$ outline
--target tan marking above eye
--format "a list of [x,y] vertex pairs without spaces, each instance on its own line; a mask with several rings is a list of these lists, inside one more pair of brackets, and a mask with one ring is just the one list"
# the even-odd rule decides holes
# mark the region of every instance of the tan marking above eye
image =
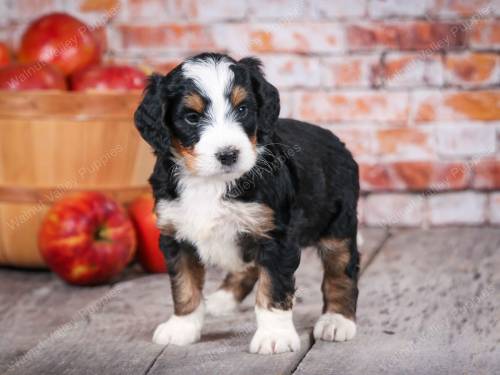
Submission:
[[201,113],[203,113],[205,105],[205,104],[201,96],[195,93],[187,94],[184,98],[184,103],[187,108],[191,109],[196,112]]
[[240,104],[245,100],[247,96],[247,92],[246,89],[240,86],[235,86],[232,91],[231,94],[231,102],[234,107],[238,106]]

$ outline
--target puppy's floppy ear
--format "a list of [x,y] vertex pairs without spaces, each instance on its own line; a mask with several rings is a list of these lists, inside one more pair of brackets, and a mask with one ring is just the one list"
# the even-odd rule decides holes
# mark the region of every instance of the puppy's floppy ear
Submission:
[[262,64],[259,59],[251,57],[240,59],[239,63],[247,67],[250,73],[252,83],[252,87],[257,100],[259,125],[258,123],[258,130],[265,135],[269,135],[273,133],[280,110],[280,102],[278,90],[265,79],[262,69]]
[[135,124],[141,135],[153,148],[156,153],[164,153],[168,152],[170,144],[170,139],[169,130],[165,122],[166,107],[168,106],[166,95],[164,95],[165,88],[164,77],[157,74],[151,75],[142,100],[134,115]]

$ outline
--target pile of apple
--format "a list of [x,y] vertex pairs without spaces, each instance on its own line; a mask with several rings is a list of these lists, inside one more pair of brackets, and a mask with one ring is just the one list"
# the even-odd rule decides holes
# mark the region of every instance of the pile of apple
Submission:
[[123,65],[102,65],[101,61],[103,50],[93,30],[88,26],[76,18],[64,13],[51,13],[37,19],[30,24],[22,36],[21,43],[16,55],[17,59],[13,59],[8,48],[4,43],[0,43],[0,90],[35,90],[46,89],[84,91],[100,91],[117,90],[124,91],[144,88],[146,81],[146,73],[134,67]]
[[159,232],[156,226],[156,220],[153,210],[153,197],[149,194],[141,195],[130,205],[128,211],[113,199],[99,192],[85,192],[69,195],[53,205],[42,222],[38,240],[41,254],[49,267],[64,280],[71,284],[80,285],[94,285],[108,282],[120,274],[133,259],[137,249],[137,258],[145,271],[156,273],[166,272],[166,263],[159,247]]

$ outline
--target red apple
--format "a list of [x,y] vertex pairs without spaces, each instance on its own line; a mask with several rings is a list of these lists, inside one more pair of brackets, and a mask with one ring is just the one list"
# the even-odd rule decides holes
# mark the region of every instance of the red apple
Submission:
[[129,212],[136,230],[138,241],[138,260],[145,271],[153,273],[164,273],[167,269],[166,263],[163,255],[159,247],[159,241],[160,233],[156,225],[156,217],[153,211],[154,207],[154,200],[150,194],[144,194],[136,199],[129,207]]
[[64,75],[56,68],[48,64],[40,62],[35,63],[23,64],[11,64],[4,67],[0,68],[0,90],[30,90],[51,89],[66,90],[66,81]]
[[99,44],[92,30],[86,25],[77,19],[65,13],[53,13],[41,17],[35,20],[24,33],[22,37],[20,49],[18,56],[20,62],[30,62],[41,61],[54,64],[61,69],[64,74],[68,75],[96,63],[100,60],[100,49]]
[[101,193],[95,192],[85,192],[67,196],[53,205],[43,220],[39,234],[39,248],[44,259],[50,268],[63,279],[69,283],[77,285],[93,285],[107,282],[120,273],[133,257],[136,245],[136,240],[133,225],[126,212],[118,203]]
[[0,67],[2,67],[9,64],[11,60],[11,57],[9,49],[6,44],[2,43],[0,43]]
[[124,91],[138,89],[144,89],[147,79],[147,75],[135,67],[127,66],[94,66],[79,72],[72,76],[71,81],[71,89],[77,91],[91,90],[98,91],[106,91],[115,90]]

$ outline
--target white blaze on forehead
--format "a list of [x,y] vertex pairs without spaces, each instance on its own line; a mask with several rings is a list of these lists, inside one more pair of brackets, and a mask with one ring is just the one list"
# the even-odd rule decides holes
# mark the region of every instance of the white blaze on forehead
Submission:
[[201,60],[188,61],[182,66],[183,75],[187,78],[192,79],[202,94],[210,100],[208,111],[208,116],[211,121],[220,125],[224,123],[226,115],[230,113],[231,109],[228,97],[229,90],[234,79],[234,74],[230,67],[233,63],[227,59],[215,60],[211,58]]
[[239,151],[238,161],[232,167],[231,173],[224,174],[222,178],[226,180],[233,180],[249,170],[254,166],[256,159],[256,154],[253,146],[235,114],[232,107],[229,96],[234,80],[234,74],[231,67],[234,63],[226,58],[217,59],[211,58],[186,61],[182,68],[183,76],[188,79],[192,79],[199,92],[209,100],[207,109],[201,120],[203,124],[200,131],[200,139],[193,148],[196,155],[195,170],[197,176],[210,176],[220,174],[224,168],[215,155],[225,148],[233,148]]

